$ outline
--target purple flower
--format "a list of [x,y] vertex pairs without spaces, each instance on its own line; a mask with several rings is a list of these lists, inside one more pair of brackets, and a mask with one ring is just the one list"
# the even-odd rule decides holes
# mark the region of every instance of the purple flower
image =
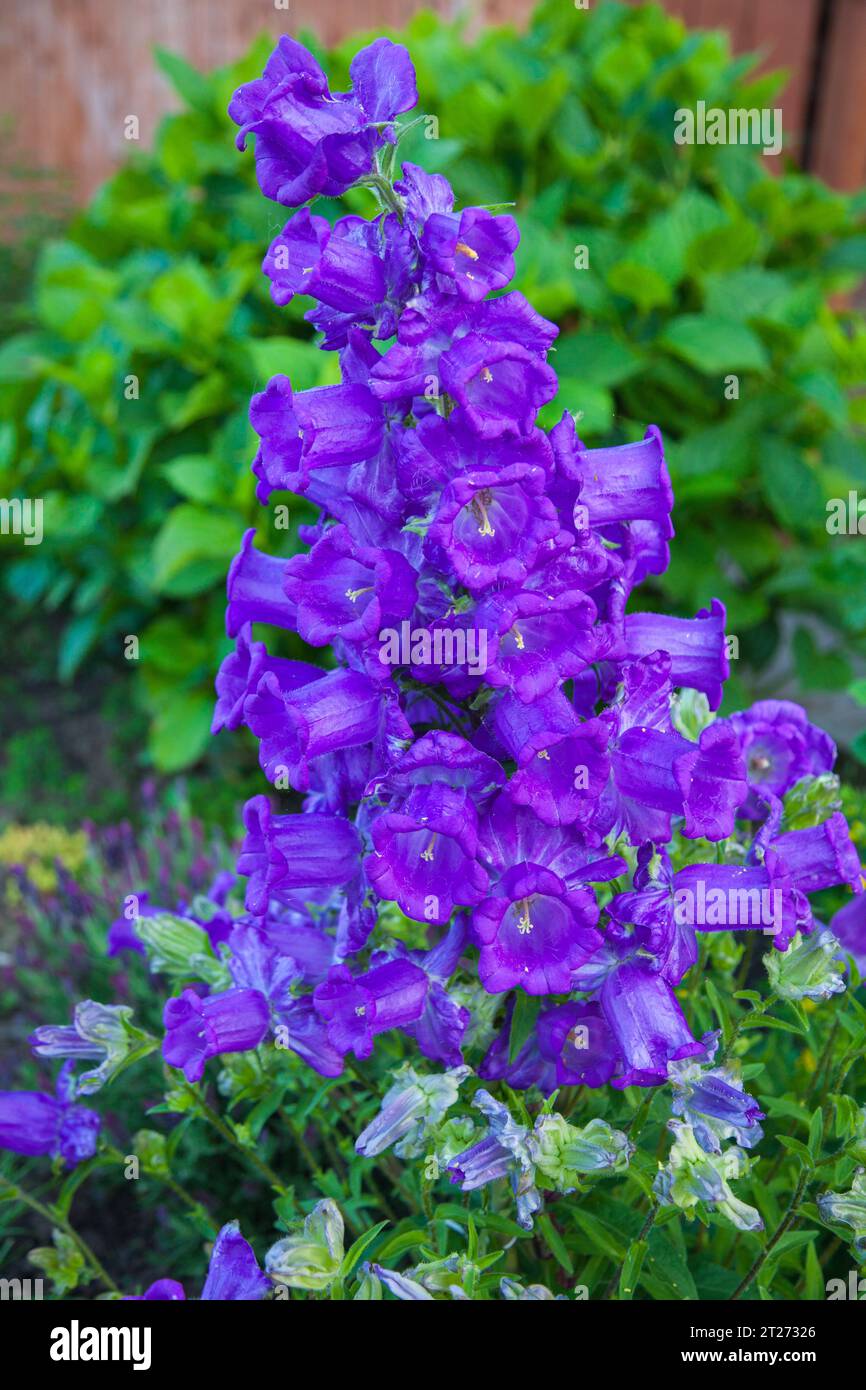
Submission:
[[229,637],[235,638],[251,623],[260,622],[282,627],[293,627],[295,619],[294,607],[284,595],[282,583],[288,561],[265,554],[254,547],[255,528],[250,528],[244,534],[241,550],[232,562],[227,578],[227,592],[226,629]]
[[266,913],[271,893],[302,887],[333,886],[347,883],[357,871],[360,840],[355,827],[342,817],[327,815],[273,815],[266,797],[258,795],[246,803],[244,810],[245,837],[237,867],[239,874],[249,878],[246,897],[246,908],[257,917]]
[[461,584],[476,593],[496,584],[520,584],[536,561],[542,544],[557,534],[559,527],[555,506],[543,494],[545,475],[540,468],[518,463],[497,471],[478,469],[459,476],[443,490],[425,545],[425,552],[434,559],[440,551]]
[[629,659],[638,659],[660,650],[667,653],[671,661],[670,679],[673,685],[689,687],[705,693],[711,709],[716,710],[721,702],[724,683],[731,674],[727,657],[724,628],[726,616],[724,605],[714,599],[710,610],[700,610],[695,619],[685,619],[645,612],[628,615],[625,620],[625,642]]
[[[262,1299],[272,1288],[272,1283],[260,1269],[251,1246],[240,1233],[238,1221],[232,1221],[222,1227],[213,1246],[206,1280],[200,1297],[202,1301],[252,1301]],[[125,1301],[185,1301],[185,1293],[182,1284],[166,1277],[150,1285],[143,1295],[126,1296]]]
[[178,1281],[168,1278],[163,1278],[152,1283],[142,1295],[124,1295],[124,1301],[185,1301],[186,1296],[183,1287]]
[[532,703],[556,688],[563,680],[580,675],[599,655],[598,635],[593,626],[597,613],[593,600],[578,589],[550,595],[525,589],[514,595],[495,593],[479,605],[477,622],[491,631],[500,634],[494,661],[488,667],[486,678],[488,685],[512,690],[523,703]]
[[266,1036],[269,1025],[269,1009],[265,996],[256,989],[233,989],[202,998],[188,987],[178,998],[169,999],[164,1006],[163,1021],[166,1031],[162,1047],[163,1056],[170,1065],[181,1069],[189,1082],[201,1080],[206,1060],[222,1053],[249,1051],[256,1048]]
[[672,1112],[692,1127],[697,1142],[705,1152],[719,1154],[722,1150],[721,1141],[731,1138],[747,1149],[754,1147],[764,1135],[759,1123],[764,1117],[757,1104],[743,1089],[742,1081],[730,1067],[712,1065],[718,1043],[719,1033],[707,1033],[702,1040],[705,1050],[703,1054],[671,1063],[669,1073],[674,1093]]
[[[234,980],[270,998],[288,1045],[324,1075],[340,1075],[346,1051],[366,1056],[383,1028],[401,1027],[433,1061],[459,1066],[470,1020],[462,971],[467,930],[479,950],[478,975],[486,991],[586,996],[547,1007],[511,1058],[511,1002],[480,1071],[518,1086],[661,1084],[669,1068],[701,1053],[673,992],[697,959],[697,931],[743,926],[772,931],[779,952],[814,924],[806,894],[834,882],[860,883],[859,866],[841,817],[811,831],[780,834],[782,787],[827,768],[830,744],[793,706],[768,706],[693,730],[674,688],[697,691],[715,711],[729,673],[721,602],[685,619],[628,607],[637,585],[668,567],[673,495],[659,429],[614,448],[585,450],[568,413],[548,432],[537,420],[558,386],[548,357],[558,330],[509,285],[519,236],[514,220],[477,207],[456,210],[447,179],[376,155],[415,89],[407,55],[383,39],[355,58],[352,92],[334,95],[309,53],[286,39],[259,81],[240,90],[231,108],[242,134],[255,133],[260,182],[270,195],[297,206],[366,181],[384,211],[330,222],[303,205],[274,239],[263,264],[276,303],[310,294],[309,321],[339,358],[340,383],[294,394],[288,378],[277,375],[253,401],[250,415],[261,442],[253,467],[262,503],[276,487],[300,493],[320,514],[299,533],[309,551],[284,561],[253,552],[249,536],[230,576],[228,627],[240,640],[219,674],[216,727],[251,727],[267,777],[305,792],[302,814],[273,816],[263,797],[248,802],[239,872],[248,877],[247,914]],[[761,824],[744,862],[692,863],[675,874],[666,846],[674,839],[726,841],[760,792],[745,761],[767,745]],[[531,1172],[500,1139],[500,1117],[465,1157],[460,1180],[474,1186],[501,1169],[516,1181],[528,1220],[537,1200]],[[272,622],[316,646],[332,644],[338,668],[318,676],[251,643],[251,623]],[[382,900],[427,928],[451,925],[426,951],[395,941],[369,953],[370,933],[396,915]],[[628,864],[611,850],[621,836],[638,854],[631,887],[612,893],[602,934],[596,886],[625,876]],[[736,1111],[735,1082],[718,1075],[700,1083]],[[562,1158],[548,1123],[538,1150]],[[740,923],[736,905],[742,897],[759,911]],[[476,993],[482,1026],[491,1007]]]
[[702,1053],[703,1047],[694,1038],[670,985],[647,961],[627,957],[609,974],[602,987],[599,998],[602,1010],[621,1061],[612,1083],[618,1090],[630,1085],[647,1086],[657,1085],[666,1079],[670,1062]]
[[395,191],[404,198],[407,220],[417,230],[421,230],[429,218],[434,214],[451,212],[454,201],[454,194],[445,176],[441,174],[430,174],[421,167],[405,161],[402,166],[402,179],[394,182]]
[[328,529],[307,555],[295,556],[289,561],[284,591],[297,607],[297,632],[306,642],[316,646],[329,644],[339,637],[346,642],[362,646],[373,641],[383,626],[395,626],[412,612],[417,596],[416,571],[398,551],[356,545],[346,525],[337,525]]
[[252,468],[258,482],[256,496],[264,506],[272,491],[282,489],[304,493],[315,470],[343,467],[374,458],[383,444],[384,421],[381,408],[368,386],[356,383],[315,388],[293,395],[289,377],[277,374],[251,402],[250,421],[261,441]]
[[74,1063],[71,1059],[63,1065],[57,1079],[55,1096],[44,1092],[10,1091],[0,1092],[0,1147],[27,1156],[47,1155],[54,1159],[59,1157],[68,1168],[95,1155],[102,1120],[97,1112],[74,1102],[76,1090],[73,1074]]
[[[135,931],[135,922],[142,917],[149,917],[158,915],[167,909],[149,903],[149,894],[144,891],[130,895],[126,900],[129,905],[121,916],[113,921],[108,929],[106,954],[110,957],[115,957],[125,950],[130,950],[142,955],[146,954],[145,948]],[[128,911],[134,911],[134,916],[127,915]]]
[[294,1000],[280,1012],[276,1035],[277,1043],[296,1053],[303,1061],[319,1074],[328,1077],[338,1077],[344,1072],[344,1053],[330,1041],[327,1022],[317,1011],[310,995]]
[[[618,928],[635,929],[634,939],[655,960],[655,966],[671,986],[677,986],[685,974],[697,961],[698,951],[695,916],[677,912],[673,876],[667,850],[654,853],[654,845],[648,844],[640,847],[632,890],[616,895],[607,905],[607,912],[615,925],[612,930],[618,939],[626,939],[630,931],[620,932]],[[715,866],[707,866],[710,874]]]
[[[429,980],[424,1009],[418,1020],[404,1025],[404,1031],[416,1040],[420,1050],[425,1056],[448,1067],[459,1067],[463,1061],[461,1046],[464,1034],[471,1020],[470,1012],[452,997],[446,986],[456,969],[468,935],[465,920],[458,917],[436,946],[427,951],[407,949],[402,942],[395,942],[394,952],[397,957],[407,959],[424,971]],[[372,963],[379,963],[378,952]]]
[[238,990],[253,990],[264,996],[272,1008],[277,1012],[290,1006],[292,1001],[292,986],[303,979],[303,972],[292,956],[281,951],[262,929],[251,924],[237,924],[228,938],[230,953],[228,965],[233,984]]
[[297,790],[309,790],[312,765],[319,757],[378,741],[381,732],[396,750],[398,740],[411,738],[411,728],[402,716],[395,700],[365,674],[344,669],[323,674],[320,679],[286,693],[282,692],[275,674],[265,674],[245,704],[245,721],[260,741],[260,762],[269,780],[276,781],[282,773]]
[[542,1057],[549,1059],[555,1064],[555,1082],[557,1086],[583,1084],[594,1088],[607,1084],[618,1067],[619,1052],[617,1042],[601,1008],[596,1003],[570,1003],[542,1012],[539,1016],[537,1025],[538,1045]]
[[449,920],[455,906],[469,906],[481,900],[488,883],[487,875],[476,859],[478,840],[478,821],[476,808],[465,788],[452,788],[440,781],[416,786],[397,810],[383,812],[371,825],[374,853],[365,860],[366,873],[379,897],[396,901],[409,918],[443,924]]
[[206,1281],[201,1294],[202,1301],[253,1301],[263,1298],[272,1288],[271,1282],[261,1270],[251,1247],[241,1234],[238,1222],[234,1221],[222,1226],[212,1250]]
[[439,370],[443,387],[458,404],[467,423],[483,438],[496,438],[504,434],[527,434],[533,426],[538,410],[556,395],[557,381],[554,371],[535,354],[518,343],[494,340],[473,331],[459,339],[439,360]]
[[346,966],[335,966],[330,970],[327,981],[317,986],[313,993],[313,1004],[326,1023],[329,1042],[342,1054],[352,1051],[362,1060],[372,1053],[374,1035],[415,1022],[423,1012],[428,985],[424,971],[407,960],[394,960],[355,977]]
[[625,667],[623,696],[619,702],[601,716],[610,726],[611,778],[602,799],[598,821],[600,828],[625,828],[633,844],[649,840],[657,844],[669,841],[672,815],[684,814],[686,836],[721,840],[732,834],[735,811],[746,790],[742,758],[733,732],[713,724],[704,729],[697,745],[690,743],[672,730],[670,722],[670,660],[666,653],[657,652]]
[[472,916],[472,931],[480,946],[479,977],[487,992],[496,993],[520,986],[529,994],[565,993],[573,986],[573,972],[599,949],[604,939],[594,929],[600,913],[593,892],[587,888],[568,890],[562,880],[545,868],[525,863],[510,868]]
[[375,852],[364,861],[367,874],[379,897],[395,900],[406,914],[418,921],[445,924],[456,906],[470,906],[480,901],[488,885],[488,875],[477,861],[479,809],[492,790],[505,780],[499,764],[458,736],[439,731],[423,736],[398,761],[378,786],[379,798],[389,797],[389,807],[374,819],[370,828]]
[[272,243],[262,267],[270,279],[272,296],[277,304],[287,304],[296,293],[308,294],[320,302],[304,316],[324,335],[323,349],[345,348],[353,327],[362,327],[381,340],[395,335],[399,314],[416,287],[417,246],[411,234],[392,213],[371,222],[355,216],[341,218],[332,228],[323,218],[312,216],[306,207],[296,214]]
[[70,1081],[70,1095],[85,1095],[97,1091],[115,1075],[133,1048],[145,1041],[145,1035],[131,1024],[132,1009],[127,1006],[103,1005],[92,1000],[84,1000],[75,1005],[72,1025],[43,1025],[35,1029],[28,1040],[36,1056],[98,1061],[98,1066],[82,1073],[74,1082]]
[[517,1201],[518,1223],[527,1230],[532,1229],[534,1215],[542,1206],[542,1199],[535,1186],[535,1168],[531,1131],[514,1121],[507,1107],[494,1099],[487,1091],[482,1089],[473,1098],[473,1105],[481,1111],[488,1123],[487,1135],[451,1160],[448,1165],[451,1182],[459,1185],[463,1191],[472,1191],[508,1175]]
[[724,721],[733,728],[744,756],[750,793],[739,813],[759,820],[763,814],[761,795],[769,793],[781,798],[802,778],[830,772],[835,762],[836,747],[829,735],[811,723],[802,707],[790,701],[767,700],[755,703],[748,710],[736,712]]
[[859,894],[845,904],[830,920],[830,929],[838,939],[843,951],[853,956],[861,976],[866,976],[866,894]]
[[759,929],[772,936],[775,948],[783,952],[798,931],[811,929],[812,919],[808,901],[796,885],[781,856],[771,849],[765,852],[761,862],[738,864],[689,864],[674,875],[673,883],[676,917],[682,931],[694,926],[701,931]]
[[224,658],[216,677],[217,698],[211,730],[214,734],[224,729],[237,729],[244,721],[244,705],[248,696],[254,693],[262,676],[269,673],[274,676],[281,690],[289,691],[322,677],[322,670],[305,662],[269,657],[264,644],[251,641],[251,623],[246,623],[238,631],[234,650]]
[[531,1031],[514,1059],[510,1060],[511,1031],[514,1009],[514,995],[509,995],[503,1022],[477,1069],[477,1074],[484,1081],[505,1081],[512,1089],[524,1090],[536,1085],[544,1095],[550,1094],[558,1084],[555,1060],[540,1050],[541,1015],[538,1027]]
[[508,753],[519,764],[508,785],[514,801],[529,808],[547,825],[589,825],[610,775],[610,761],[607,755],[609,728],[602,719],[579,720],[571,704],[558,688],[548,694],[527,705],[508,692],[493,706],[491,724]]
[[496,216],[483,208],[469,207],[458,213],[434,213],[427,218],[420,244],[431,265],[462,298],[474,302],[482,299],[489,291],[504,288],[514,276],[513,252],[521,239],[515,220],[508,215]]
[[772,847],[790,875],[795,887],[805,894],[846,883],[858,894],[863,893],[864,883],[858,853],[851,839],[847,820],[841,812],[836,812],[818,826],[786,832],[772,839]]
[[577,438],[573,418],[566,414],[551,432],[558,477],[562,480],[563,490],[569,484],[575,488],[572,507],[580,506],[584,511],[572,519],[577,530],[585,530],[587,525],[598,527],[643,521],[657,523],[665,541],[675,534],[669,517],[673,506],[673,493],[665,461],[660,431],[654,425],[648,428],[643,440],[610,448],[586,450]]
[[266,196],[287,206],[298,206],[317,194],[335,198],[370,171],[376,149],[393,136],[389,124],[397,114],[411,109],[417,101],[414,71],[406,49],[382,37],[356,54],[351,64],[352,92],[331,94],[323,72],[309,51],[290,36],[282,36],[261,77],[240,87],[232,98],[228,112],[240,129],[236,144],[242,151],[250,134],[256,135],[255,159],[259,185]]

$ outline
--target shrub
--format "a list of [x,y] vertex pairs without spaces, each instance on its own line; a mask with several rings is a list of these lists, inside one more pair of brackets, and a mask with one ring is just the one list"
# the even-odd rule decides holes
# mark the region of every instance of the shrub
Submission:
[[[606,4],[584,13],[551,1],[539,8],[526,35],[498,28],[467,42],[459,25],[417,15],[406,34],[419,58],[420,108],[439,122],[421,124],[406,146],[408,157],[448,171],[460,202],[515,202],[522,232],[515,284],[563,328],[555,356],[561,396],[543,417],[549,424],[567,401],[589,443],[637,438],[649,419],[664,430],[677,498],[678,552],[656,589],[675,612],[694,613],[713,555],[719,595],[735,613],[741,655],[729,698],[732,705],[764,691],[768,666],[791,694],[839,691],[860,667],[866,629],[863,547],[827,536],[825,502],[866,483],[862,398],[851,395],[866,365],[866,338],[858,315],[827,303],[852,288],[866,264],[860,204],[791,169],[773,178],[753,147],[673,145],[673,110],[701,97],[721,106],[766,105],[779,80],[750,77],[750,60],[731,60],[720,34],[689,33],[659,10]],[[153,151],[135,156],[40,258],[30,300],[33,321],[0,352],[2,490],[46,499],[46,540],[4,567],[9,622],[59,611],[64,623],[41,657],[68,681],[99,651],[120,670],[126,634],[141,638],[136,691],[150,718],[149,758],[162,771],[187,766],[206,748],[212,669],[226,647],[221,627],[221,580],[239,528],[253,517],[246,400],[277,369],[287,371],[298,389],[330,381],[329,355],[317,352],[299,307],[277,314],[260,282],[258,249],[278,227],[251,187],[250,172],[227,138],[226,100],[240,81],[262,67],[261,42],[242,62],[206,77],[165,52],[158,59],[185,106],[162,124]],[[305,510],[296,502],[287,532],[269,517],[269,548],[286,555]],[[370,208],[366,195],[354,191],[326,215]],[[348,68],[348,45],[328,59],[337,77]],[[739,377],[739,400],[725,399],[725,378]],[[856,732],[849,718],[833,729],[847,743]],[[589,268],[574,268],[580,246],[588,247]]]

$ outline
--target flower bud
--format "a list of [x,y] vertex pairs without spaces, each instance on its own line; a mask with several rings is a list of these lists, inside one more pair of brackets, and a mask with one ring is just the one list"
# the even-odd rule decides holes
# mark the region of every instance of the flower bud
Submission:
[[778,996],[787,1000],[810,999],[814,1001],[824,1000],[845,990],[845,983],[838,957],[840,950],[839,942],[828,927],[822,927],[807,938],[797,933],[785,952],[773,952],[764,957],[771,986]]
[[603,1171],[620,1171],[626,1167],[634,1147],[623,1133],[614,1129],[602,1118],[595,1118],[582,1128],[571,1125],[560,1114],[553,1113],[540,1116],[534,1132],[537,1168],[560,1190],[567,1191],[577,1186],[579,1174]]
[[356,1152],[370,1158],[396,1143],[398,1155],[405,1158],[417,1156],[422,1150],[427,1135],[438,1126],[447,1110],[457,1101],[460,1083],[470,1074],[470,1068],[463,1066],[439,1074],[419,1075],[408,1062],[395,1073],[396,1081],[386,1094],[378,1113],[356,1141]]
[[305,1220],[302,1233],[286,1236],[272,1246],[265,1258],[266,1272],[277,1282],[292,1287],[315,1291],[325,1290],[338,1276],[344,1253],[344,1225],[342,1215],[333,1200],[327,1199],[319,1202]]
[[849,1226],[854,1233],[853,1250],[858,1260],[866,1260],[866,1169],[861,1168],[855,1173],[850,1191],[846,1193],[825,1192],[818,1196],[817,1203],[822,1218],[829,1223]]

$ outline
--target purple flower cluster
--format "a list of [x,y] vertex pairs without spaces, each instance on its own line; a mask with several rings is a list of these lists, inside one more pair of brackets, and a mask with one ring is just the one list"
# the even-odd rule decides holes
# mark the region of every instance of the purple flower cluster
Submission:
[[[259,991],[287,1044],[324,1075],[339,1075],[347,1052],[366,1058],[380,1032],[403,1028],[432,1061],[459,1066],[470,1013],[448,982],[475,951],[482,989],[549,997],[518,1058],[509,1061],[509,1012],[479,1071],[517,1086],[659,1084],[671,1064],[700,1053],[674,992],[697,956],[697,930],[770,926],[766,916],[739,923],[723,905],[745,893],[771,904],[775,946],[813,927],[807,894],[837,882],[861,888],[860,866],[841,815],[813,829],[781,832],[781,798],[799,778],[830,770],[836,749],[796,705],[773,701],[713,722],[728,673],[724,607],[716,600],[690,620],[625,610],[636,587],[668,566],[673,494],[658,429],[620,447],[586,450],[568,413],[547,431],[538,418],[558,387],[548,356],[558,330],[509,285],[519,233],[513,218],[477,206],[456,210],[448,180],[407,162],[391,182],[397,115],[415,103],[414,75],[407,52],[383,38],[355,56],[352,93],[332,96],[314,59],[294,40],[282,39],[262,78],[240,89],[229,108],[244,137],[254,132],[259,183],[267,195],[289,206],[365,184],[381,199],[378,217],[327,219],[301,207],[272,242],[263,264],[276,303],[312,296],[308,318],[340,360],[341,384],[294,393],[288,377],[276,376],[252,402],[259,501],[287,489],[319,506],[318,522],[302,530],[306,553],[283,560],[257,550],[249,531],[228,576],[227,628],[237,645],[218,673],[215,730],[246,725],[259,740],[261,768],[275,785],[305,794],[301,813],[275,814],[264,795],[248,802],[238,872],[247,879],[245,924],[228,939],[236,970],[254,952]],[[309,645],[333,648],[336,670],[272,657],[252,631],[260,623],[297,632]],[[739,852],[671,869],[671,840],[727,841],[738,830]],[[700,692],[708,718],[695,738],[684,737],[673,715],[676,688]],[[398,911],[427,929],[428,949],[408,950],[376,926]],[[210,1048],[208,1019],[231,1010],[230,997],[196,1006],[199,1051]],[[171,1030],[195,1031],[189,1001],[172,1005]],[[236,993],[252,1038],[262,1024],[245,988]],[[714,915],[681,910],[690,897],[723,904]]]

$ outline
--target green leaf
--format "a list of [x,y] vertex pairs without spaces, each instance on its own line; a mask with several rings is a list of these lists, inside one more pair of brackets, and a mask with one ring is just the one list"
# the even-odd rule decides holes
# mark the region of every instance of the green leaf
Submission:
[[210,503],[222,501],[226,494],[226,481],[218,461],[209,455],[182,455],[163,466],[162,472],[180,495],[194,502]]
[[176,692],[164,697],[156,713],[149,737],[149,751],[158,770],[165,773],[177,772],[197,761],[207,744],[213,712],[213,699],[209,694]]
[[588,1236],[593,1245],[618,1264],[626,1258],[628,1248],[622,1241],[618,1232],[614,1231],[603,1221],[591,1213],[582,1205],[573,1205],[569,1212],[570,1219]]
[[800,1141],[790,1136],[780,1135],[778,1138],[783,1147],[796,1154],[810,1167],[812,1166],[812,1156],[808,1147]]
[[100,626],[100,615],[96,611],[80,614],[67,623],[63,630],[59,644],[57,661],[59,678],[63,683],[71,680],[98,637]]
[[431,1239],[429,1231],[413,1228],[396,1233],[379,1248],[377,1258],[378,1263],[386,1266],[391,1262],[395,1262],[407,1251],[427,1245]]
[[585,384],[606,387],[614,386],[634,375],[641,367],[641,359],[633,349],[610,333],[584,331],[557,339],[556,352],[551,354],[550,360],[559,376],[573,378]]
[[210,110],[213,104],[214,93],[211,80],[191,66],[181,57],[157,45],[154,51],[157,64],[169,80],[177,92],[190,107],[206,112]]
[[814,1110],[810,1122],[808,1144],[809,1153],[815,1162],[819,1158],[823,1140],[823,1120],[822,1109],[819,1107]]
[[611,290],[634,303],[642,312],[648,312],[654,308],[665,306],[671,302],[673,297],[672,291],[667,281],[653,267],[625,259],[619,262],[611,268],[606,278]]
[[721,376],[743,370],[766,371],[770,363],[765,348],[755,333],[745,325],[735,320],[707,314],[689,314],[673,319],[667,326],[660,340],[663,345],[704,374]]
[[551,1218],[544,1212],[536,1218],[538,1226],[551,1252],[559,1265],[569,1276],[573,1276],[574,1269],[570,1254],[561,1235],[556,1229]]
[[826,1297],[825,1277],[816,1251],[814,1237],[807,1248],[805,1265],[804,1296],[807,1300],[816,1301],[824,1301]]
[[708,975],[704,982],[707,995],[721,1026],[723,1035],[723,1040],[726,1044],[732,1034],[732,1026],[729,1011],[717,988]]
[[630,1247],[620,1277],[618,1288],[618,1296],[620,1300],[627,1301],[632,1300],[648,1248],[648,1242],[644,1240],[634,1242]]
[[71,1236],[56,1227],[52,1232],[53,1246],[30,1250],[27,1259],[36,1267],[43,1270],[52,1282],[53,1290],[59,1298],[75,1290],[83,1278],[86,1281],[93,1276],[87,1271],[84,1258]]
[[821,486],[818,478],[805,461],[801,452],[786,441],[772,436],[762,442],[759,454],[759,472],[763,494],[770,509],[782,524],[794,530],[814,530],[823,526],[826,514]]
[[509,1062],[513,1063],[517,1058],[524,1045],[534,1030],[537,1019],[542,1003],[541,997],[528,995],[518,989],[515,993],[515,1000],[509,1037]]
[[346,1253],[341,1264],[338,1277],[343,1280],[347,1279],[364,1253],[389,1223],[388,1220],[383,1220],[358,1237]]
[[226,565],[238,548],[241,537],[237,518],[229,513],[210,510],[191,504],[184,503],[177,506],[168,514],[153,544],[152,559],[152,584],[158,592],[188,566],[200,559],[217,560]]
[[648,1247],[641,1280],[649,1288],[648,1277],[656,1287],[653,1297],[687,1300],[698,1299],[697,1289],[683,1254],[679,1251],[665,1231],[653,1228],[648,1239]]

